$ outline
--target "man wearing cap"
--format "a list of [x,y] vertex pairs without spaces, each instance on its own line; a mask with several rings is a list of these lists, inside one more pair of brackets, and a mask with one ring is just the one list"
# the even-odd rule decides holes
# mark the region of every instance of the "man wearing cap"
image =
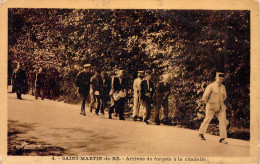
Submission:
[[91,77],[90,82],[90,87],[93,93],[92,92],[91,105],[90,103],[91,110],[91,112],[94,107],[96,101],[97,103],[97,107],[95,113],[97,116],[100,110],[101,104],[101,97],[102,81],[102,77],[100,75],[100,71],[98,70],[96,70],[94,76]]
[[150,71],[146,71],[145,75],[145,79],[141,82],[141,98],[143,102],[143,105],[145,109],[144,118],[144,122],[147,124],[149,124],[148,120],[150,116],[151,110],[152,99],[154,92],[154,87],[153,82],[149,79],[151,79],[151,73]]
[[[119,116],[119,120],[125,120],[124,115],[124,110],[125,104],[127,100],[127,81],[125,77],[124,78],[125,71],[123,70],[119,70],[118,72],[118,76],[113,78],[111,92],[110,92],[113,96],[113,97],[115,105],[115,110],[118,110]],[[112,119],[112,115],[111,117],[112,111],[109,111],[109,118]]]
[[215,114],[219,121],[220,138],[219,142],[226,144],[225,138],[227,137],[226,125],[226,107],[224,103],[225,100],[227,96],[225,86],[222,84],[224,80],[224,73],[218,72],[216,74],[216,78],[215,82],[212,83],[207,86],[202,98],[202,101],[206,103],[206,116],[203,121],[203,122],[200,127],[199,132],[199,136],[202,140],[206,140],[204,136],[207,130],[208,126]]
[[133,120],[136,121],[139,116],[139,111],[141,103],[141,92],[140,94],[141,88],[141,83],[143,76],[143,71],[138,71],[138,73],[137,77],[134,81],[133,86],[134,94],[133,98],[134,97],[133,115]]
[[160,125],[160,119],[159,117],[161,105],[163,107],[164,111],[164,124],[168,124],[168,112],[169,114],[168,107],[168,98],[170,94],[171,87],[169,82],[169,76],[168,74],[164,74],[162,77],[162,81],[160,81],[157,85],[155,93],[155,97],[154,98],[156,105],[155,105],[156,110],[155,119],[156,125]]
[[86,115],[85,110],[85,102],[89,94],[90,86],[90,81],[92,74],[91,76],[90,70],[90,66],[92,65],[88,64],[85,64],[84,66],[84,70],[78,73],[77,77],[76,78],[75,83],[78,88],[78,92],[80,95],[82,99],[81,111],[80,115],[81,114],[85,116]]

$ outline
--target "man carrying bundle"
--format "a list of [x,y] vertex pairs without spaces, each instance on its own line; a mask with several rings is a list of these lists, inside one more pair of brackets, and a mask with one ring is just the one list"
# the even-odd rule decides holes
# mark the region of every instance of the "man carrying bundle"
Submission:
[[[118,76],[113,78],[112,84],[111,93],[115,102],[115,110],[118,110],[119,116],[119,120],[125,120],[124,116],[124,112],[125,104],[127,100],[127,81],[125,77],[124,78],[125,71],[123,70],[119,70],[118,72]],[[112,111],[110,110],[109,114],[109,118],[112,119],[112,115],[111,117]]]

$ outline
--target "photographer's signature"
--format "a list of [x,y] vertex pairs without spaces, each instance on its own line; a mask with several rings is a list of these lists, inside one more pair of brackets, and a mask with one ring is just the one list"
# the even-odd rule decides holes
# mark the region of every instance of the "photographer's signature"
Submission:
[[22,145],[16,145],[16,149],[36,149],[41,147],[41,144],[28,144],[28,143],[24,141],[20,144]]

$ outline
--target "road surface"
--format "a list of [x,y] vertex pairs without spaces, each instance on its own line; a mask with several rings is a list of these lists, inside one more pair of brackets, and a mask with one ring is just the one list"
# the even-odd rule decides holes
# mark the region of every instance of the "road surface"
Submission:
[[[29,95],[22,95],[23,100],[18,100],[15,93],[8,93],[8,110],[9,154],[15,153],[22,155],[75,155],[84,156],[88,155],[107,156],[119,155],[124,156],[187,156],[194,156],[198,157],[202,156],[229,157],[245,157],[249,156],[250,147],[248,141],[233,139],[228,139],[229,144],[226,145],[218,142],[219,137],[208,134],[205,135],[207,141],[203,141],[198,138],[198,131],[180,128],[175,126],[166,126],[162,125],[158,126],[153,124],[147,125],[143,122],[133,121],[129,117],[126,121],[118,120],[118,118],[108,119],[108,115],[96,116],[86,109],[88,115],[84,116],[80,115],[80,105],[72,105],[50,100],[35,100],[33,96]],[[23,150],[20,148],[22,144],[26,144],[30,146],[35,146],[31,149]]]

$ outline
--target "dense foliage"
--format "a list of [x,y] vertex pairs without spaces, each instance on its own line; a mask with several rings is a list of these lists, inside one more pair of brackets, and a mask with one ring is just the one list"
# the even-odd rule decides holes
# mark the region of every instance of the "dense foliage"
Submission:
[[137,70],[148,69],[153,71],[153,79],[156,84],[161,74],[166,72],[171,74],[172,94],[170,98],[171,115],[177,123],[186,127],[195,129],[199,127],[201,121],[200,108],[200,100],[206,86],[215,79],[215,71],[224,71],[226,75],[225,85],[227,89],[228,118],[232,127],[238,127],[249,128],[249,118],[250,54],[250,12],[230,10],[221,11],[211,10],[92,10],[58,9],[9,9],[9,76],[14,62],[23,61],[30,68],[34,66],[48,66],[57,68],[63,75],[63,85],[67,86],[66,97],[73,97],[75,91],[68,86],[74,85],[72,79],[84,63],[91,63],[96,67],[111,70],[116,67],[123,67],[129,74],[130,84],[135,77]]

